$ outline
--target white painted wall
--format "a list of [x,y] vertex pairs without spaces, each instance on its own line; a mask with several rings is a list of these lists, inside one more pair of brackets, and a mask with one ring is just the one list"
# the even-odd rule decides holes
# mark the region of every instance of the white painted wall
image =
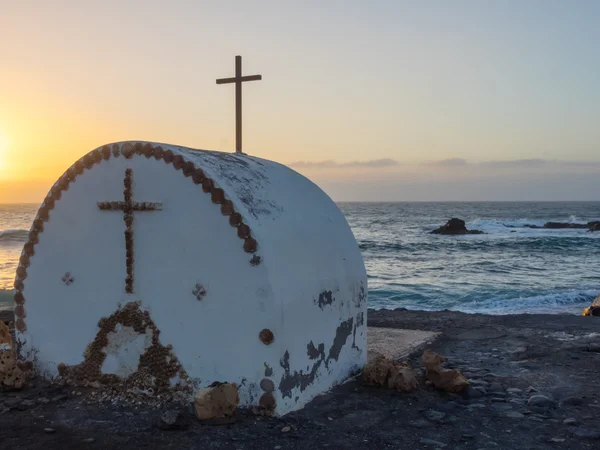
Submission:
[[[228,381],[240,384],[241,405],[257,404],[262,392],[258,384],[265,376],[265,364],[272,368],[278,415],[299,408],[316,395],[330,388],[366,362],[366,300],[358,302],[361,286],[366,294],[367,282],[362,257],[347,222],[335,204],[313,183],[283,165],[249,156],[199,151],[163,145],[203,169],[225,192],[252,230],[262,262],[257,267],[249,264],[252,255],[243,251],[243,242],[202,188],[168,164],[141,156],[112,158],[95,165],[77,178],[54,207],[35,248],[24,289],[27,331],[19,337],[24,341],[23,355],[35,350],[38,366],[48,378],[57,375],[57,364],[75,365],[82,361],[85,348],[96,336],[98,320],[113,313],[119,305],[138,299],[161,331],[161,344],[170,344],[188,374],[203,387],[215,381]],[[134,213],[134,295],[124,293],[126,270],[123,212],[99,211],[96,201],[122,200],[125,168],[133,169],[133,200],[163,202],[163,211]],[[321,361],[314,382],[302,388],[296,387],[282,395],[279,386],[285,375],[281,360],[288,351],[290,372],[308,372],[320,361],[308,358],[307,345],[312,341],[316,348],[322,343],[327,356],[341,323],[351,321],[352,333],[344,341],[337,360]],[[119,370],[124,373],[136,366],[139,350],[119,353]],[[273,331],[276,341],[267,347],[257,337],[263,327]],[[335,300],[322,308],[314,303],[324,291],[331,291]],[[208,291],[200,302],[192,293],[198,282]],[[60,279],[69,271],[75,282],[67,287]],[[365,322],[356,326],[361,313]]]

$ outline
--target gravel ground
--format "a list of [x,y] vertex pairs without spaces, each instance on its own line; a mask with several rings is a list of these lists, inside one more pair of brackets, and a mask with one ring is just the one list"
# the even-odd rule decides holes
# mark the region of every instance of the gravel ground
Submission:
[[[0,392],[0,449],[75,448],[104,449],[128,448],[227,449],[364,449],[368,448],[387,449],[600,449],[600,395],[595,385],[600,369],[600,318],[559,315],[526,315],[504,316],[471,315],[448,312],[396,311],[369,311],[369,326],[431,331],[441,333],[428,347],[448,358],[447,367],[460,369],[472,383],[462,395],[439,392],[422,382],[419,390],[409,394],[362,386],[358,381],[351,381],[316,399],[304,409],[281,418],[260,417],[241,410],[234,422],[226,424],[204,424],[195,419],[191,408],[173,405],[160,409],[138,406],[88,404],[92,392],[55,387],[35,379],[27,389],[17,392]],[[422,370],[418,353],[409,357],[415,367]],[[166,411],[170,417],[170,429],[160,418]]]

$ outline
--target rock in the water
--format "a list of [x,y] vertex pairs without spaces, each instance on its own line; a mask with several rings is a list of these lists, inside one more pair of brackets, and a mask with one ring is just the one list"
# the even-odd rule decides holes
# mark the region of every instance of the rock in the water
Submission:
[[422,360],[426,368],[426,377],[432,382],[435,387],[451,392],[462,392],[469,384],[466,378],[457,370],[441,369],[440,364],[446,361],[445,359],[438,354],[430,350],[425,350],[422,356]]
[[459,235],[468,234],[483,234],[483,232],[478,230],[468,230],[466,227],[465,221],[457,218],[452,218],[444,225],[432,231],[431,234]]
[[563,424],[569,426],[576,426],[578,423],[577,419],[573,418],[568,418],[563,420]]
[[592,303],[589,307],[585,308],[582,314],[584,316],[600,316],[600,294]]
[[234,415],[239,403],[238,386],[234,383],[214,383],[210,387],[202,389],[195,395],[194,402],[195,413],[200,420],[210,420],[230,417]]
[[160,418],[159,424],[159,428],[165,430],[182,430],[188,428],[189,424],[184,415],[180,411],[174,410],[168,410],[163,413]]
[[544,224],[543,228],[552,229],[585,229],[589,228],[587,224],[568,223],[556,222],[548,222]]
[[542,413],[547,411],[550,409],[555,407],[554,401],[547,397],[542,395],[533,395],[528,401],[528,405],[531,410],[536,412],[540,412]]
[[407,362],[401,362],[395,361],[380,355],[366,365],[363,370],[362,379],[365,384],[372,385],[376,385],[404,392],[408,392],[416,389],[418,385],[416,373]]

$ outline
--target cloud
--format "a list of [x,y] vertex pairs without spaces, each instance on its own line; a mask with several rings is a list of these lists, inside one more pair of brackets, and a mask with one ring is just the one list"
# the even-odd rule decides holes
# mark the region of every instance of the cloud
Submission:
[[549,161],[542,159],[520,159],[518,160],[490,161],[480,163],[481,167],[482,166],[497,168],[534,168],[546,166],[548,164],[554,161]]
[[425,162],[422,164],[431,166],[450,167],[460,167],[465,166],[469,164],[465,159],[459,158],[451,158],[435,161],[431,161]]
[[350,168],[376,168],[393,167],[399,165],[398,161],[385,158],[387,159],[381,159],[361,161],[356,161],[341,163],[331,160],[327,160],[314,162],[306,161],[300,161],[289,163],[290,166],[298,168],[333,168],[337,169]]

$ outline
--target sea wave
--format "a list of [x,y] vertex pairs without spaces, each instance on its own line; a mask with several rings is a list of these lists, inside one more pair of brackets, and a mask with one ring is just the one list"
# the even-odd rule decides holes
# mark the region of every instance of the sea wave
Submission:
[[26,242],[28,238],[29,231],[22,229],[10,229],[6,230],[0,230],[0,243],[10,241],[22,242]]
[[570,313],[579,313],[584,308],[590,305],[595,298],[600,294],[598,290],[588,289],[590,290],[574,290],[537,295],[525,297],[517,297],[501,296],[480,301],[463,304],[452,308],[453,310],[471,313],[482,313],[499,315],[510,314],[522,314],[545,313],[549,314]]
[[529,219],[525,218],[508,220],[509,219],[476,219],[466,222],[467,229],[475,229],[483,231],[488,234],[497,235],[505,235],[509,233],[525,233],[529,235],[546,235],[550,234],[561,235],[585,235],[589,237],[594,237],[594,233],[589,233],[587,229],[557,229],[531,228],[531,226],[543,227],[543,225],[549,222],[585,223],[598,219],[581,220],[574,216],[570,216],[568,220],[547,218],[545,219]]
[[13,291],[11,290],[0,290],[0,311],[5,310],[9,310],[13,308]]

